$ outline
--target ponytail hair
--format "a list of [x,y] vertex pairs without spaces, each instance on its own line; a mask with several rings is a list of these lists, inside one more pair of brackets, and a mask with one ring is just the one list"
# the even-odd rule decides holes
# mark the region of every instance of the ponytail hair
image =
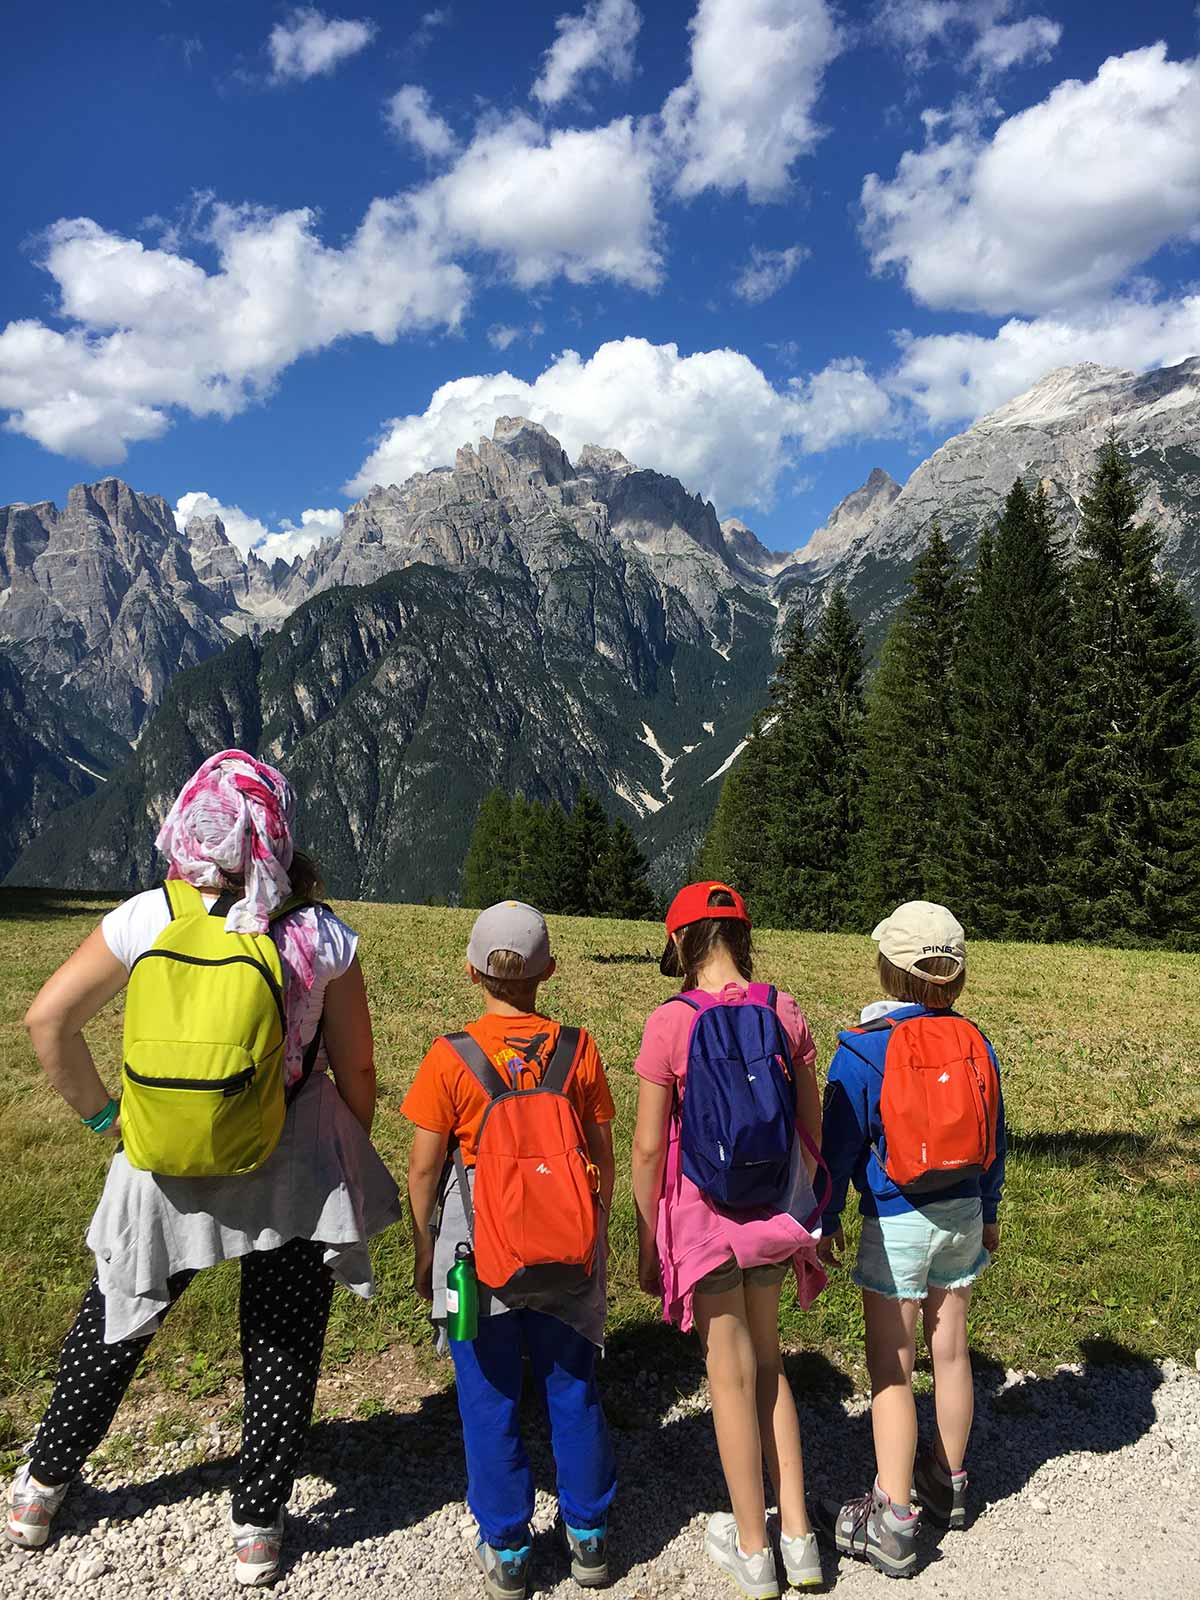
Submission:
[[[672,952],[664,959],[664,975],[682,978],[681,991],[697,988],[697,977],[716,949],[723,947],[746,982],[751,981],[753,973],[753,956],[750,924],[735,918],[713,917],[691,922],[681,929],[671,940]],[[733,907],[736,902],[726,890],[714,889],[708,897],[708,906]]]

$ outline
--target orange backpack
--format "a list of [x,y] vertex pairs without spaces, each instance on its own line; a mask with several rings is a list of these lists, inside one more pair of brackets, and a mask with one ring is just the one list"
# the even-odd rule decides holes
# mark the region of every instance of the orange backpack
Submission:
[[917,1193],[935,1192],[968,1177],[981,1175],[995,1161],[1000,1082],[984,1036],[972,1022],[952,1012],[901,1019],[885,1018],[852,1032],[892,1031],[886,1049],[880,1107],[886,1151],[872,1147],[879,1164],[896,1187]]
[[582,1030],[563,1027],[539,1085],[519,1090],[508,1084],[477,1042],[465,1031],[445,1038],[490,1097],[478,1135],[474,1189],[470,1188],[460,1150],[454,1152],[459,1188],[474,1249],[477,1278],[484,1285],[499,1290],[530,1268],[561,1267],[591,1273],[598,1237],[599,1172],[591,1162],[580,1118],[566,1092],[583,1050]]

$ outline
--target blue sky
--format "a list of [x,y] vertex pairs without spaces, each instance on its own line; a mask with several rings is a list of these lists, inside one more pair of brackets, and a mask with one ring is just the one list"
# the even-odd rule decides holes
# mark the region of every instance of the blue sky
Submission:
[[566,0],[501,7],[478,0],[387,7],[297,7],[232,0],[15,6],[1,76],[9,139],[22,153],[0,179],[0,501],[62,499],[71,483],[110,471],[187,509],[223,507],[235,537],[287,555],[330,531],[365,484],[442,463],[504,411],[543,419],[572,450],[596,441],[681,477],[780,549],[797,547],[875,464],[902,478],[942,439],[1069,360],[1145,368],[1200,353],[1200,87],[1196,16],[1190,4],[1104,0],[881,0],[835,7],[822,0]]

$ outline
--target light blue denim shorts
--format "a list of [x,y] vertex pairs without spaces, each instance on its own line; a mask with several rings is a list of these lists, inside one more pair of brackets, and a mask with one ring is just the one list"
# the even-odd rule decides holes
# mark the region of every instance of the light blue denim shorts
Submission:
[[982,1201],[977,1197],[931,1201],[919,1209],[891,1216],[863,1217],[861,1239],[851,1281],[862,1288],[896,1300],[924,1300],[930,1287],[942,1290],[969,1287],[989,1263],[990,1257],[982,1242]]

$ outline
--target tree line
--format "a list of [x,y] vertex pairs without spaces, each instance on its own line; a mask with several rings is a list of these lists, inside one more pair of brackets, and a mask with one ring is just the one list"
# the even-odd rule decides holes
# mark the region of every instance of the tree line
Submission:
[[997,938],[1195,945],[1200,941],[1200,750],[1196,705],[1200,666],[1195,622],[1174,578],[1161,569],[1161,542],[1151,524],[1138,518],[1139,492],[1130,460],[1113,435],[1102,450],[1082,504],[1076,559],[1070,566],[1044,488],[1015,481],[997,525],[983,533],[973,569],[965,571],[938,530],[931,531],[868,687],[862,633],[839,589],[818,619],[801,608],[791,626],[767,705],[755,720],[746,749],[726,780],[696,870],[738,884],[763,925],[816,930],[862,930],[902,899],[926,898],[949,903],[974,935]]
[[648,920],[659,916],[659,904],[647,878],[648,865],[625,821],[609,819],[596,797],[582,786],[569,813],[556,802],[547,806],[495,788],[486,796],[477,815],[463,869],[462,904],[471,907],[486,907],[504,899],[519,898],[547,913]]

